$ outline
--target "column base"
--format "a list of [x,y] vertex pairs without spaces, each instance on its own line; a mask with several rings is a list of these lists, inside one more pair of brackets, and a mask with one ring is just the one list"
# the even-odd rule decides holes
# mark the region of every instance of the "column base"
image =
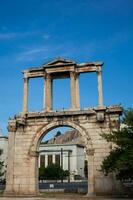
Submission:
[[87,192],[86,197],[93,197],[91,198],[96,197],[96,194],[94,193],[88,193]]
[[21,188],[21,190],[17,188],[9,188],[11,187],[7,188],[4,190],[3,196],[38,196],[39,195],[39,191],[36,187],[35,189],[31,188]]

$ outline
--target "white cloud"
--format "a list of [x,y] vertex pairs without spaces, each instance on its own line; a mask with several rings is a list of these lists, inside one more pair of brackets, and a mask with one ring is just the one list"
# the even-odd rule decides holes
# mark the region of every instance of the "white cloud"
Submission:
[[0,40],[9,40],[15,38],[16,38],[17,34],[15,33],[0,33]]
[[47,34],[44,34],[42,37],[46,40],[52,37],[50,36],[52,35]]
[[109,52],[107,53],[111,52],[111,53],[116,50],[116,48],[120,46],[122,43],[122,45],[126,42],[128,38],[126,33],[117,33],[113,35],[115,36],[106,37],[108,38],[99,39],[95,39],[82,44],[81,43],[80,50],[81,51],[77,50],[78,48],[78,44],[65,42],[62,44],[59,43],[57,44],[48,45],[44,44],[37,47],[36,46],[32,46],[26,47],[28,46],[23,47],[22,51],[21,52],[16,54],[16,56],[15,56],[18,61],[32,61],[38,59],[44,59],[51,58],[55,57],[62,56],[69,58],[89,57],[90,58],[95,56],[102,52],[102,53]]
[[35,56],[37,56],[41,54],[44,54],[45,55],[48,50],[48,49],[44,47],[32,48],[33,47],[30,48],[26,50],[25,50],[17,55],[17,60],[21,61],[24,60],[30,60],[28,61],[33,60],[37,57]]
[[28,31],[26,32],[0,32],[0,40],[8,40],[21,38],[33,35],[35,35],[39,32],[35,31]]

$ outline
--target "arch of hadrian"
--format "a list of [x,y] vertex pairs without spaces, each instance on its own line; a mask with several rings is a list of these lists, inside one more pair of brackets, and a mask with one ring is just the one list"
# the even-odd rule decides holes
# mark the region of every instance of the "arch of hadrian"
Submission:
[[[110,107],[103,106],[102,87],[102,81],[101,68],[103,64],[102,62],[90,62],[77,64],[76,62],[60,58],[37,68],[30,68],[24,71],[24,89],[23,112],[9,120],[8,126],[9,134],[9,147],[7,173],[7,180],[5,194],[28,194],[34,195],[38,194],[38,146],[43,136],[56,127],[61,126],[69,126],[79,131],[85,142],[88,160],[88,195],[111,193],[117,191],[115,180],[111,175],[106,177],[99,171],[102,160],[109,153],[110,145],[100,137],[101,133],[107,133],[119,127],[119,117],[122,111],[121,107],[117,106],[108,106]],[[94,108],[80,109],[79,90],[79,77],[80,73],[88,73],[93,72],[97,73],[98,91],[98,106]],[[52,85],[53,79],[59,78],[70,78],[71,86],[71,108],[66,110],[54,111],[52,108]],[[41,112],[28,112],[28,87],[29,79],[39,77],[44,77],[44,110]],[[88,88],[88,96],[89,94],[89,86],[84,86]]]

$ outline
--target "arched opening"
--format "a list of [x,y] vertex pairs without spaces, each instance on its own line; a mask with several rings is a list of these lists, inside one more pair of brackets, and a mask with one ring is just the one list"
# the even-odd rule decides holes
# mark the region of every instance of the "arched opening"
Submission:
[[[38,178],[36,181],[40,181],[39,182],[40,189],[64,189],[69,188],[71,192],[72,187],[75,191],[83,187],[87,194],[88,182],[86,170],[86,162],[88,161],[88,157],[85,150],[88,146],[90,150],[92,147],[91,141],[83,127],[80,127],[79,125],[68,122],[61,122],[53,122],[43,127],[37,132],[30,150],[31,155],[37,155],[37,165],[36,170],[44,166],[45,170],[49,166],[53,164],[58,164],[63,170],[68,172],[67,176],[61,177],[53,177],[53,180],[44,175],[44,178],[41,177],[41,169],[39,174],[38,172],[36,173]],[[59,132],[64,131],[61,135]],[[53,137],[50,136],[53,134]],[[78,137],[80,138],[78,141]]]
[[[39,158],[38,162],[39,168],[39,178],[43,183],[43,180],[48,183],[50,181],[56,182],[54,181],[59,182],[64,179],[64,181],[68,181],[68,182],[77,180],[77,179],[81,180],[85,180],[85,175],[84,171],[86,158],[85,147],[84,141],[78,131],[72,128],[65,126],[61,126],[53,129],[46,134],[39,143],[38,146]],[[54,170],[57,165],[63,170],[64,176],[62,174],[62,178],[61,175],[62,172],[59,168],[59,174],[57,174]],[[52,166],[54,168],[52,168],[54,172],[52,175],[50,170]],[[46,168],[48,174],[46,174]]]

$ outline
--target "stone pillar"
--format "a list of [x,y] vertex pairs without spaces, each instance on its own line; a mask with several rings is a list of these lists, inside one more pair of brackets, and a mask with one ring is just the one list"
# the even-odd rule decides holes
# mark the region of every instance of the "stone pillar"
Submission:
[[38,162],[38,166],[40,169],[41,165],[40,161],[41,159],[40,160],[41,155],[39,153]]
[[43,108],[45,111],[46,107],[45,109],[46,103],[45,104],[46,99],[45,97],[46,93],[46,90],[45,92],[46,88],[46,84],[45,79],[46,79],[44,75],[44,79],[43,90]]
[[27,113],[28,111],[28,88],[29,78],[24,78],[24,90],[23,103],[23,113]]
[[99,66],[97,71],[98,81],[98,106],[103,106],[103,101],[102,88],[102,75],[101,66]]
[[75,89],[75,77],[74,72],[70,72],[71,86],[71,106],[72,108],[76,108],[76,102],[75,99],[76,101],[75,94],[76,96]]
[[48,155],[46,153],[45,158],[45,167],[49,166],[48,165]]
[[80,108],[79,93],[79,75],[78,75],[74,72],[70,72],[71,86],[71,106],[73,109],[78,108]]
[[7,165],[6,180],[6,188],[4,192],[6,194],[12,194],[14,190],[14,160],[15,152],[14,154],[15,150],[15,132],[9,132],[8,145],[8,158]]
[[75,79],[76,83],[76,108],[80,108],[80,100],[79,87],[79,74],[76,74],[76,81]]
[[52,97],[52,83],[53,81],[50,75],[51,74],[46,74],[45,77],[45,110],[48,111],[52,110],[52,100],[53,102]]
[[55,154],[52,155],[52,160],[55,165]]
[[94,196],[95,196],[95,187],[94,182],[95,184],[94,175],[94,150],[92,149],[88,150],[87,151],[88,156],[87,154],[88,160],[88,191],[87,196],[91,196],[89,197]]

